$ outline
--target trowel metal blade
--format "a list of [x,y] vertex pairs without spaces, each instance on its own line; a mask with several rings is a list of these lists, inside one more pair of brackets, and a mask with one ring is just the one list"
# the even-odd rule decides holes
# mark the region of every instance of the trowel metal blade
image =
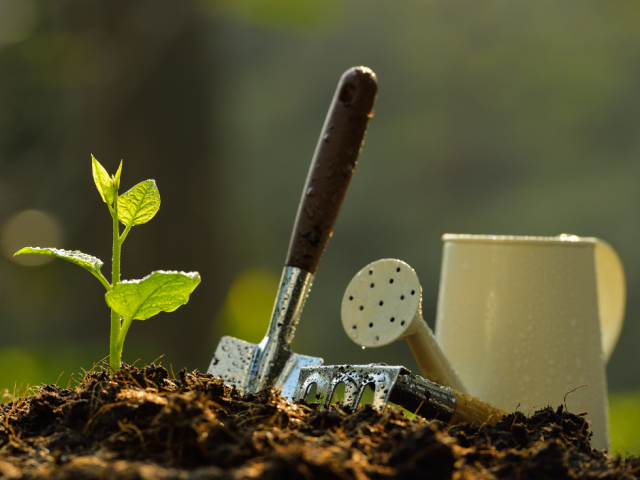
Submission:
[[210,365],[207,372],[221,377],[227,385],[235,385],[244,392],[251,376],[251,371],[256,362],[260,350],[259,345],[228,336],[223,336],[220,340]]
[[[251,379],[256,373],[261,350],[259,345],[228,336],[223,336],[219,343],[207,372],[221,377],[226,385],[236,385],[241,391],[246,391]],[[311,366],[319,366],[323,364],[323,358],[314,357],[292,353],[273,386],[282,390],[281,395],[291,401],[297,382],[301,368]]]

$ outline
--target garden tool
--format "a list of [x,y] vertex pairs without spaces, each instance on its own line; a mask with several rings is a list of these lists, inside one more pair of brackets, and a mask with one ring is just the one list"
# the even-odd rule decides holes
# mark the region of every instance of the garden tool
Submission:
[[336,387],[341,383],[345,383],[345,395],[341,405],[355,411],[366,388],[370,384],[374,390],[372,408],[382,411],[387,402],[391,402],[425,418],[440,420],[450,424],[465,423],[480,424],[484,423],[495,424],[508,414],[507,410],[498,408],[479,399],[453,389],[439,385],[417,375],[412,375],[409,370],[401,366],[388,366],[384,364],[371,364],[367,365],[344,365],[305,367],[301,369],[300,376],[292,399],[297,402],[305,400],[313,384],[317,385],[316,398],[323,407],[328,407]]
[[364,347],[378,347],[387,345],[401,338],[406,338],[424,377],[439,384],[451,387],[460,392],[467,393],[467,389],[437,342],[433,332],[422,317],[421,300],[421,285],[415,272],[407,263],[394,259],[382,259],[368,265],[358,272],[348,285],[343,298],[341,312],[343,326],[347,334],[355,343]]
[[377,81],[375,74],[366,67],[355,67],[346,71],[341,77],[322,130],[303,190],[284,268],[266,336],[258,345],[227,336],[221,338],[207,372],[222,377],[227,384],[234,384],[245,392],[255,392],[269,386],[279,388],[284,397],[291,398],[302,366],[322,365],[323,359],[292,353],[290,347],[300,315],[309,292],[320,260],[330,237],[357,162],[376,97]]

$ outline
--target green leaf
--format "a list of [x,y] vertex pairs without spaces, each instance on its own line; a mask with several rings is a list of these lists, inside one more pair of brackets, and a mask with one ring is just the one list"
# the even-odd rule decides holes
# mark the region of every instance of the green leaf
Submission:
[[112,288],[109,283],[100,271],[104,263],[98,258],[83,253],[79,251],[74,251],[52,248],[29,247],[25,247],[14,254],[14,256],[24,254],[36,254],[56,257],[63,259],[80,266],[94,275],[103,285],[108,291]]
[[154,180],[147,180],[138,184],[118,198],[118,218],[125,226],[129,227],[146,223],[153,218],[160,208],[160,197],[158,189]]
[[123,163],[121,159],[121,161],[119,167],[116,173],[113,178],[114,187],[116,196],[120,185],[120,181],[122,168]]
[[114,202],[117,194],[117,190],[114,186],[114,181],[108,174],[102,165],[97,161],[92,154],[92,171],[95,184],[104,202],[110,205]]
[[198,272],[157,271],[140,280],[124,281],[115,285],[114,289],[105,295],[107,304],[126,321],[130,321],[134,319],[145,320],[162,311],[171,312],[189,301],[189,296],[200,282],[200,276]]
[[74,251],[52,248],[26,247],[15,253],[14,256],[24,254],[35,254],[51,256],[63,259],[80,266],[94,274],[100,274],[103,263],[100,259],[83,253],[79,251]]

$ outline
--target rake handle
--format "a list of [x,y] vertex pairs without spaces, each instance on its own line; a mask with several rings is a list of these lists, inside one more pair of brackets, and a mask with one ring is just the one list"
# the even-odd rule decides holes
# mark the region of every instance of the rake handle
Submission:
[[399,375],[392,389],[388,400],[426,419],[438,419],[446,423],[453,425],[461,423],[470,423],[478,425],[485,423],[494,424],[501,420],[504,415],[510,413],[504,409],[498,408],[480,399],[454,389],[440,385],[417,375]]
[[485,423],[492,425],[500,421],[502,417],[509,414],[507,410],[499,408],[470,395],[453,390],[456,397],[456,407],[454,413],[449,422],[452,425],[460,423],[470,423],[478,425]]
[[342,75],[335,93],[321,133],[309,171],[298,210],[285,265],[299,268],[308,272],[315,274],[320,261],[330,237],[353,174],[362,145],[377,93],[377,80],[375,74],[367,67],[353,67]]

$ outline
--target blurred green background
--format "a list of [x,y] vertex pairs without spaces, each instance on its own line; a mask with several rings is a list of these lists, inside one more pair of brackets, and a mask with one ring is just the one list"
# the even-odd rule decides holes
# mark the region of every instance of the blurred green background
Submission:
[[625,327],[607,370],[611,394],[612,452],[640,452],[640,298],[634,293],[640,290],[640,161],[640,6],[639,2],[463,0],[397,1],[171,0],[0,0],[0,363],[0,388],[50,381],[68,385],[70,375],[108,355],[109,317],[101,285],[83,270],[62,261],[25,265],[17,261],[42,262],[46,257],[10,257],[17,249],[29,245],[78,249],[108,261],[111,253],[110,218],[91,180],[90,152],[111,172],[124,159],[121,193],[145,178],[156,178],[164,204],[152,222],[135,228],[123,246],[122,278],[140,278],[155,269],[199,270],[204,279],[187,306],[131,327],[122,359],[143,364],[162,356],[166,367],[206,370],[220,334],[233,334],[249,341],[260,341],[267,324],[306,173],[337,79],[349,66],[366,65],[379,75],[379,97],[359,165],[292,346],[296,352],[324,357],[326,364],[382,361],[418,369],[405,343],[363,351],[344,336],[338,312],[343,291],[353,275],[368,262],[389,256],[403,259],[415,268],[423,285],[425,319],[434,324],[443,233],[538,235],[571,234],[600,237],[615,246],[625,266],[629,292]]

